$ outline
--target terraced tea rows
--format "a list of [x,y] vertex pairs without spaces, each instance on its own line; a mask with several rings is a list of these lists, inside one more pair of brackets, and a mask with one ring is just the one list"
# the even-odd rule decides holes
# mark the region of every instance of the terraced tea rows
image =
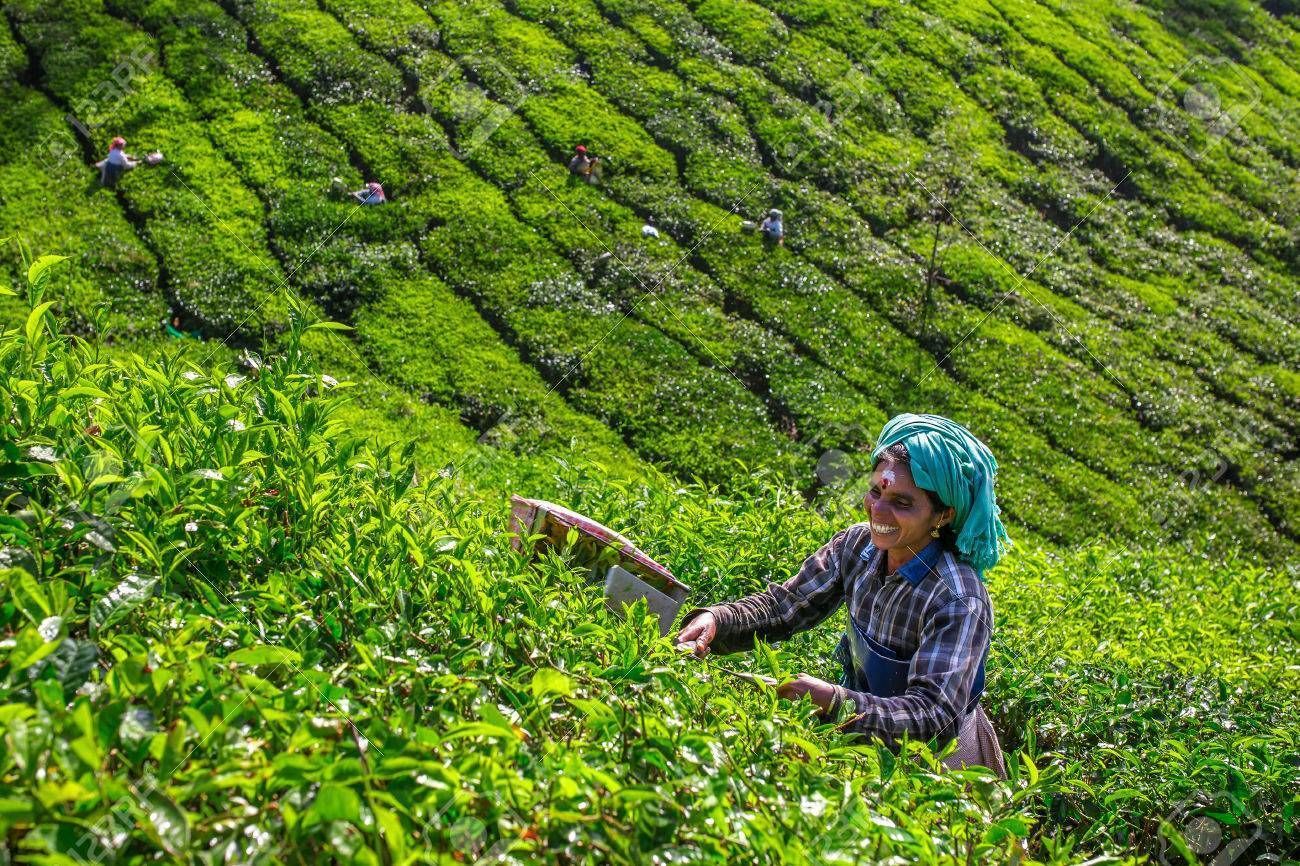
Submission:
[[[699,600],[733,597],[783,575],[837,526],[780,486],[727,495],[646,472],[623,482],[580,459],[520,478],[523,460],[478,462],[473,492],[456,475],[417,480],[414,449],[368,445],[379,412],[364,432],[305,346],[316,341],[300,306],[258,376],[238,376],[235,353],[188,341],[152,358],[64,339],[49,312],[37,307],[27,328],[0,332],[1,438],[20,445],[4,463],[6,496],[22,506],[0,523],[0,629],[12,636],[0,650],[0,848],[15,859],[112,862],[164,859],[276,864],[330,859],[350,863],[460,862],[485,856],[508,862],[844,863],[891,859],[939,863],[1023,859],[1052,864],[1137,861],[1175,851],[1186,803],[1210,808],[1232,844],[1246,838],[1279,860],[1296,854],[1298,738],[1294,655],[1300,586],[1241,552],[1214,553],[1203,533],[1191,545],[1109,555],[1097,546],[1063,553],[1024,545],[989,575],[999,617],[985,702],[1013,759],[1008,783],[981,769],[946,772],[921,742],[897,754],[818,724],[807,704],[793,706],[665,645],[651,616],[615,620],[580,575],[555,556],[530,565],[508,543],[501,494],[522,482],[627,531],[690,582]],[[777,674],[796,665],[822,673],[842,625],[830,622],[759,658],[758,669]],[[473,449],[445,420],[419,444]]]
[[[551,441],[613,442],[565,404],[608,425],[639,452],[677,472],[727,482],[742,464],[814,484],[812,465],[826,449],[860,450],[886,415],[923,405],[981,427],[1015,473],[1003,481],[1009,515],[1051,538],[1082,542],[1103,526],[1118,537],[1147,535],[1141,502],[1170,499],[1188,478],[1215,476],[1216,497],[1184,496],[1165,519],[1174,529],[1216,520],[1257,525],[1263,550],[1289,546],[1299,498],[1294,443],[1300,399],[1286,364],[1295,359],[1286,249],[1267,214],[1285,206],[1259,177],[1283,177],[1293,154],[1284,137],[1244,123],[1237,142],[1203,163],[1169,155],[1178,144],[1155,122],[1136,122],[1124,150],[1069,107],[1091,93],[1088,111],[1136,114],[1159,100],[1121,64],[1095,80],[1077,71],[1097,64],[1087,17],[1043,26],[1027,5],[934,13],[820,3],[580,3],[564,13],[537,3],[236,2],[190,7],[78,1],[43,7],[10,2],[7,15],[36,60],[32,75],[66,106],[79,106],[120,55],[164,58],[121,97],[114,128],[168,150],[168,169],[132,175],[119,193],[127,215],[158,256],[167,303],[220,330],[236,325],[233,309],[254,315],[236,339],[256,341],[279,327],[273,288],[285,281],[357,329],[356,345],[373,370],[485,430],[510,414]],[[959,219],[939,269],[938,292],[921,292],[928,255],[925,186],[935,141],[980,154]],[[1169,237],[1199,237],[1220,255],[1157,280],[1137,263]],[[779,203],[791,222],[788,252],[736,235],[737,218]],[[383,178],[395,201],[365,210],[326,194],[332,178]],[[576,140],[608,156],[600,187],[570,182],[561,165]],[[1249,283],[1205,292],[1206,273],[1234,257],[1256,258]],[[1157,159],[1110,196],[1107,171],[1154,147]],[[1017,119],[1028,113],[1054,144],[1027,151]],[[1157,61],[1126,39],[1128,61],[1149,77]],[[1089,213],[1111,214],[1116,197],[1130,216],[1117,231]],[[827,119],[818,111],[844,97],[846,80],[855,102]],[[1265,154],[1250,167],[1228,158],[1243,146]],[[636,236],[647,217],[664,231],[657,243]],[[1287,99],[1270,82],[1262,99],[1273,108]],[[990,93],[1019,93],[1019,115]],[[204,263],[188,261],[192,242],[210,251]],[[187,237],[180,222],[209,226]],[[1149,312],[1130,312],[1135,293]]]

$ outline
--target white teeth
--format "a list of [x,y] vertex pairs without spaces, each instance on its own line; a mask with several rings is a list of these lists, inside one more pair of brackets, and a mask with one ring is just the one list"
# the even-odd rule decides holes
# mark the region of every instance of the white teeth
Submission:
[[871,526],[874,531],[881,534],[888,534],[897,531],[898,527],[879,524],[873,522]]

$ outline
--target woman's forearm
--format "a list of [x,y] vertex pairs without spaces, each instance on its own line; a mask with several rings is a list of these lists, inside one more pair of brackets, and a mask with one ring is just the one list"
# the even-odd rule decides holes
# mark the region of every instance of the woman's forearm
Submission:
[[864,529],[859,525],[841,531],[819,550],[807,558],[796,575],[784,583],[771,583],[767,589],[732,602],[690,611],[684,624],[706,609],[714,615],[718,630],[712,646],[715,652],[728,653],[751,648],[755,637],[771,642],[783,640],[800,631],[813,627],[831,615],[844,601],[841,564],[864,543]]

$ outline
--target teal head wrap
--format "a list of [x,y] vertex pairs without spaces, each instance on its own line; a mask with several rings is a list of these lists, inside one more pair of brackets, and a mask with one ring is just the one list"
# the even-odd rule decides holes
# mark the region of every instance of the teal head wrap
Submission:
[[901,414],[887,422],[872,453],[872,462],[876,462],[889,446],[902,442],[908,450],[911,472],[916,485],[921,489],[933,491],[944,504],[955,508],[953,524],[959,556],[974,567],[983,578],[983,572],[994,566],[1010,542],[1000,518],[993,489],[998,465],[989,449],[963,426],[941,416],[924,414]]

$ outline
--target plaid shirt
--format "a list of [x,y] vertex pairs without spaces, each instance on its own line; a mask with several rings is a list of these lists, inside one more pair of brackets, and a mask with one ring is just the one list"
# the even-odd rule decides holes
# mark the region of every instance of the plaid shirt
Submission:
[[887,698],[838,686],[829,716],[836,719],[845,704],[855,705],[857,713],[843,724],[843,729],[877,737],[892,745],[904,737],[947,740],[956,735],[964,718],[975,676],[992,638],[992,607],[985,587],[975,570],[934,541],[893,574],[885,574],[885,553],[871,545],[869,523],[858,523],[836,534],[828,543],[805,561],[797,575],[782,584],[771,583],[767,590],[730,603],[692,611],[688,619],[705,610],[714,614],[719,629],[711,647],[722,654],[752,648],[754,637],[776,642],[823,622],[846,601],[850,616],[869,636],[904,658],[911,657],[906,690],[902,695]]

